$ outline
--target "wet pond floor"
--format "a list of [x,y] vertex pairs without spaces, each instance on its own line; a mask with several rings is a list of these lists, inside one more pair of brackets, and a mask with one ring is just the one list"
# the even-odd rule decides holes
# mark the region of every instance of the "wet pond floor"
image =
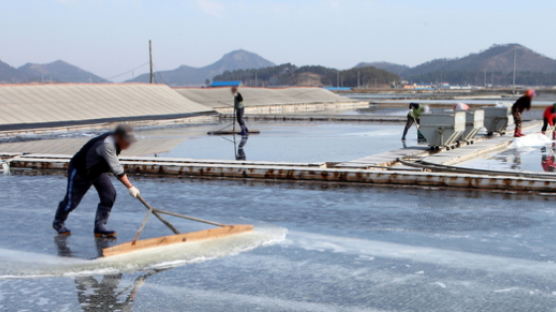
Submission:
[[[98,248],[106,244],[94,240],[91,232],[97,197],[91,191],[67,222],[74,234],[65,240],[57,239],[50,227],[54,209],[64,192],[65,180],[63,176],[14,176],[0,176],[0,212],[3,221],[0,230],[0,311],[412,311],[552,311],[556,303],[556,209],[551,198],[483,193],[327,186],[318,184],[271,184],[234,181],[205,181],[182,179],[141,179],[136,182],[145,198],[157,207],[222,222],[256,224],[256,232],[224,240],[177,246],[170,249],[107,260],[95,260]],[[118,186],[119,196],[108,225],[120,232],[119,242],[130,240],[143,217],[144,209]],[[148,223],[144,237],[168,234],[167,230],[153,219]],[[204,228],[191,222],[177,220],[176,226],[185,231]]]
[[515,145],[515,141],[509,149],[483,157],[458,164],[458,166],[491,170],[526,171],[556,173],[556,141],[551,142],[549,138],[539,141],[540,134],[535,134],[530,140],[526,137],[519,139],[524,141],[529,140],[531,144],[524,144],[524,146]]
[[[316,123],[292,122],[255,122],[249,124],[251,129],[261,130],[261,134],[246,137],[238,136],[209,136],[206,132],[221,129],[232,129],[229,123],[201,126],[190,126],[138,131],[139,141],[130,151],[125,151],[123,155],[173,157],[204,159],[300,162],[348,161],[374,154],[402,148],[400,139],[404,124],[345,123],[320,122]],[[17,142],[0,143],[0,152],[21,152],[63,154],[72,154],[96,133],[82,133],[71,136],[55,137],[49,139]],[[416,145],[416,135],[414,127],[408,136],[407,146]]]

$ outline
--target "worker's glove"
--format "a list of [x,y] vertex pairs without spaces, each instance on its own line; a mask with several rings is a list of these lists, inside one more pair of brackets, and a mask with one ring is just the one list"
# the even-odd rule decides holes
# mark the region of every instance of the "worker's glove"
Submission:
[[140,192],[139,189],[134,186],[132,186],[132,187],[128,189],[129,193],[132,197],[137,198],[140,196]]

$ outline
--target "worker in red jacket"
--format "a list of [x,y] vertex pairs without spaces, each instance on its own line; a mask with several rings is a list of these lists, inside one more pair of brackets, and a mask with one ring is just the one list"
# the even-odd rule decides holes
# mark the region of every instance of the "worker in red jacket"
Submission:
[[525,92],[523,96],[518,99],[512,106],[512,114],[514,119],[515,127],[514,137],[520,137],[524,135],[521,130],[522,120],[522,113],[527,110],[527,111],[531,109],[531,105],[532,99],[536,96],[536,92],[531,89]]
[[549,124],[551,128],[554,127],[554,122],[556,118],[556,103],[546,108],[543,115],[543,122],[542,133],[545,134]]

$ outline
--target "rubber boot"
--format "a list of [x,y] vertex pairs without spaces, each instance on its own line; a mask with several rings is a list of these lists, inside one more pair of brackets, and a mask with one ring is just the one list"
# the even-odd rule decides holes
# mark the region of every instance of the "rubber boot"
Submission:
[[116,238],[117,234],[115,231],[107,229],[105,225],[107,222],[109,215],[110,212],[104,211],[99,210],[101,209],[97,209],[97,211],[95,219],[95,224],[94,231],[95,237],[100,238]]
[[54,220],[52,226],[55,231],[60,235],[70,235],[71,233],[70,229],[67,228],[64,224],[67,218],[69,213],[65,211],[63,206],[61,205],[60,204],[56,212]]

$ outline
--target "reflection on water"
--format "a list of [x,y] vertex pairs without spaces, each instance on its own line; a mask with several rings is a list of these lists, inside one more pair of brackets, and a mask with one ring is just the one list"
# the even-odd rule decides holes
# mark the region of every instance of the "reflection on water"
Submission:
[[480,158],[458,164],[460,165],[458,166],[491,170],[531,171],[536,172],[556,172],[556,141],[552,141],[551,143],[545,146],[529,147],[511,148],[505,151],[489,156],[486,158]]
[[[123,152],[121,156],[149,156],[225,160],[247,160],[246,146],[249,139],[249,160],[258,161],[304,162],[349,161],[373,154],[400,148],[399,139],[404,125],[391,124],[385,125],[373,123],[293,122],[253,122],[251,126],[259,130],[261,134],[248,137],[232,136],[208,136],[207,132],[221,127],[221,125],[198,125],[138,131],[139,141],[128,150]],[[28,140],[20,142],[0,142],[0,152],[17,152],[51,154],[73,154],[97,132],[73,137],[57,137],[40,140]],[[417,143],[415,137],[411,132],[407,144],[414,147]]]
[[[237,150],[235,154],[235,159],[239,161],[243,161],[247,160],[247,157],[245,151],[245,147],[247,143],[249,136],[247,135],[243,135],[245,136],[242,136],[240,141],[237,147]],[[235,145],[235,140],[234,143]]]
[[[168,269],[151,269],[146,272],[141,274],[132,281],[131,285],[121,288],[123,273],[107,274],[96,277],[91,275],[78,276],[74,278],[78,301],[83,311],[88,312],[100,312],[133,311],[133,304],[141,287],[145,284],[146,279]],[[68,244],[68,236],[63,236],[59,235],[54,238],[59,257],[73,257],[72,251]],[[103,249],[109,247],[109,240],[101,238],[95,238],[95,242],[98,255],[101,258]]]
[[541,150],[542,155],[541,160],[541,165],[544,171],[547,172],[554,172],[556,168],[556,159],[555,155],[556,149],[556,141],[548,146],[542,147]]
[[516,170],[521,170],[522,161],[521,158],[521,154],[518,149],[515,149],[513,152],[513,160],[511,163],[511,169]]

